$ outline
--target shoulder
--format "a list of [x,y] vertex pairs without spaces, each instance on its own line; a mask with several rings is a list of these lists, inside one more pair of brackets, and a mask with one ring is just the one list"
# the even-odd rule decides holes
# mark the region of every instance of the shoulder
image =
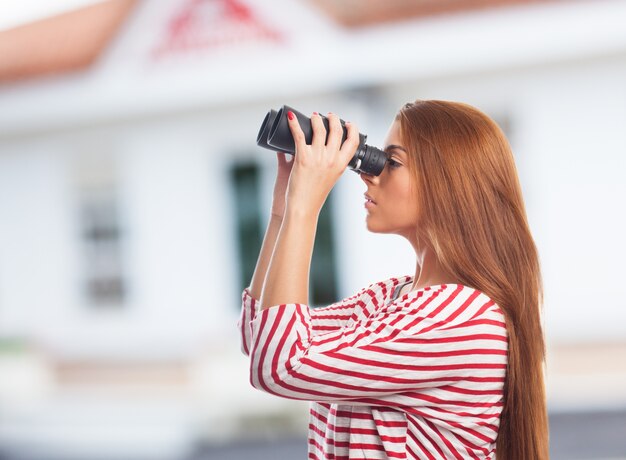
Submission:
[[412,279],[412,275],[399,275],[379,280],[381,281],[374,282],[362,288],[360,292],[363,293],[365,292],[369,294],[378,298],[385,298],[390,297],[392,293],[396,286],[406,283]]
[[462,324],[468,325],[489,324],[504,327],[504,316],[499,306],[485,293],[472,287],[460,284],[441,284],[443,285],[430,286],[408,293],[401,297],[399,307],[406,312],[411,311],[434,321],[440,326],[447,327]]
[[386,278],[375,282],[371,282],[362,286],[357,292],[349,297],[343,299],[342,302],[349,302],[358,299],[367,303],[372,302],[376,303],[379,301],[390,297],[396,286],[403,284],[412,279],[412,277],[408,275],[402,275]]

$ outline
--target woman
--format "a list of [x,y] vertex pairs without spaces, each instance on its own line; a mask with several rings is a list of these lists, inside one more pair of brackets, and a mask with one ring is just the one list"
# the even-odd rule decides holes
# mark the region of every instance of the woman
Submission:
[[367,286],[353,296],[324,308],[308,308],[308,277],[318,214],[327,196],[357,150],[358,128],[346,122],[348,136],[342,145],[339,117],[329,113],[328,141],[320,115],[312,114],[313,141],[307,145],[296,119],[288,121],[297,146],[293,162],[288,163],[280,152],[272,215],[251,285],[242,293],[243,305],[240,321],[243,351],[250,354],[250,381],[255,388],[282,397],[311,401],[309,431],[309,458],[422,458],[426,459],[477,458],[507,460],[542,460],[548,458],[548,431],[543,378],[544,344],[540,315],[543,294],[538,255],[529,228],[514,160],[507,140],[495,122],[474,107],[460,103],[420,100],[405,105],[397,114],[384,143],[389,160],[380,176],[360,175],[367,188],[367,228],[374,233],[395,233],[408,239],[416,254],[416,275],[395,277]]

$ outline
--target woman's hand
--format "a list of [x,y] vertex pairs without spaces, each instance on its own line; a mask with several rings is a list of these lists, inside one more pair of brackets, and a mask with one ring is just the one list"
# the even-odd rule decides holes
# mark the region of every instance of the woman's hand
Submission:
[[[285,210],[285,197],[290,175],[294,162],[293,155],[280,152],[276,152],[278,162],[277,173],[274,187],[272,207],[272,215],[281,219],[283,219]],[[291,158],[288,162],[287,157]]]
[[290,113],[292,117],[288,117],[288,123],[295,142],[296,152],[288,184],[286,202],[286,209],[298,210],[298,212],[309,213],[317,216],[333,187],[348,165],[353,157],[359,144],[359,132],[357,126],[347,122],[345,124],[347,132],[346,140],[342,143],[343,130],[338,116],[328,113],[329,129],[328,137],[326,141],[326,129],[320,115],[314,113],[311,118],[313,133],[311,145],[307,145],[303,132],[295,116]]

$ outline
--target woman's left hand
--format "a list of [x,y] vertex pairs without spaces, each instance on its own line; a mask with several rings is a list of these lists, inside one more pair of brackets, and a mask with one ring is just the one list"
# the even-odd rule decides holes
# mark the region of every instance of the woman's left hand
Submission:
[[288,119],[289,126],[294,139],[296,150],[293,167],[290,175],[286,199],[287,210],[298,210],[298,212],[311,213],[317,216],[336,182],[343,173],[353,157],[359,144],[359,132],[356,125],[346,122],[347,137],[342,145],[343,130],[338,115],[328,113],[329,128],[328,138],[326,142],[326,130],[321,116],[314,113],[311,117],[313,132],[311,145],[307,145],[303,132],[295,115]]

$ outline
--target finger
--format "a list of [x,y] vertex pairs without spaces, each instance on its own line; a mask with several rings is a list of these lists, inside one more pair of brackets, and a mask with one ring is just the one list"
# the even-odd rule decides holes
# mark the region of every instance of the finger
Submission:
[[340,148],[343,135],[343,129],[339,117],[333,113],[329,112],[327,117],[329,124],[329,131],[328,138],[326,143],[327,149],[333,152],[338,151]]
[[315,111],[311,117],[311,122],[313,130],[313,134],[312,141],[311,145],[318,149],[323,148],[326,144],[326,140],[327,132],[322,119],[320,115]]
[[293,155],[285,152],[278,151],[276,152],[279,164],[288,164],[293,157]]
[[357,126],[347,121],[345,124],[347,132],[347,136],[341,147],[340,151],[340,155],[345,159],[347,165],[353,157],[360,143],[360,138],[358,128]]
[[294,160],[294,155],[285,153],[283,155],[284,161],[284,165],[285,165],[290,168],[293,166]]
[[307,144],[306,143],[305,137],[297,118],[293,112],[289,111],[288,113],[287,120],[295,144],[296,152],[303,152],[305,149]]

